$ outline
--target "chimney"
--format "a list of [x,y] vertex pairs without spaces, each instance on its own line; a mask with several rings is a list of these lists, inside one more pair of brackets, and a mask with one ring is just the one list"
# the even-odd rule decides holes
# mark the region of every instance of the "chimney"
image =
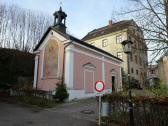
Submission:
[[111,21],[113,20],[109,20],[109,27],[112,27],[113,22]]

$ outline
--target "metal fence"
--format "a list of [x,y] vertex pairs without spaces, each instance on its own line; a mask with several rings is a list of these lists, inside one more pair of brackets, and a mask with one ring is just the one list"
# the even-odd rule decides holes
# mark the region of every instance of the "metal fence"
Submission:
[[53,98],[52,91],[49,91],[35,90],[28,91],[24,90],[10,90],[10,96],[34,96],[41,97],[47,99],[52,99]]
[[[164,105],[151,104],[147,103],[136,103],[133,108],[134,114],[134,125],[137,126],[168,126],[168,106]],[[112,120],[117,123],[121,126],[129,126],[129,110],[128,103],[126,102],[115,102],[111,103],[111,114],[110,116],[111,120]]]

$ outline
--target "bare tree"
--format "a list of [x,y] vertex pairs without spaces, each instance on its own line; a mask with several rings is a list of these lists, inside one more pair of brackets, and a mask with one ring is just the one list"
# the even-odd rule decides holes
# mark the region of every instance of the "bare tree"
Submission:
[[51,16],[47,15],[44,15],[43,13],[35,11],[24,9],[17,6],[16,5],[8,6],[4,4],[0,4],[0,41],[0,47],[11,48],[15,48],[24,51],[32,51],[35,46],[42,36],[43,34],[51,23],[52,23],[52,19]]
[[144,33],[146,43],[147,43],[149,48],[148,51],[152,51],[152,60],[156,58],[156,57],[165,53],[168,49],[168,0],[128,0],[129,2],[132,1],[133,4],[135,5],[130,8],[129,6],[126,10],[125,8],[126,11],[119,12],[115,13],[119,16],[121,16],[125,15],[133,17],[133,18],[137,23]]

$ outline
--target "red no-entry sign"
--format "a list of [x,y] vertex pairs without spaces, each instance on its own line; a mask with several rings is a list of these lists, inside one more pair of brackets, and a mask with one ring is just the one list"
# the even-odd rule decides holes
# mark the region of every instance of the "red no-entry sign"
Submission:
[[102,92],[105,88],[105,83],[102,81],[100,80],[96,82],[95,85],[95,90],[98,92]]
[[[95,90],[100,93],[101,92],[103,92],[105,88],[105,83],[102,81],[100,80],[96,82],[95,85]],[[99,95],[99,120],[98,124],[101,125],[101,95]]]

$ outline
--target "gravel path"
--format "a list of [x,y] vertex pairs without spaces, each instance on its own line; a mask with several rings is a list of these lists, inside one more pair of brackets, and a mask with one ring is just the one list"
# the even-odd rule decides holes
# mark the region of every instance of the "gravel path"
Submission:
[[42,109],[38,108],[26,107],[12,103],[0,102],[0,126],[96,126],[97,110],[97,104],[95,100],[94,99],[90,99],[88,100],[84,100],[76,102],[67,103],[60,105],[59,105],[54,108],[48,109]]

